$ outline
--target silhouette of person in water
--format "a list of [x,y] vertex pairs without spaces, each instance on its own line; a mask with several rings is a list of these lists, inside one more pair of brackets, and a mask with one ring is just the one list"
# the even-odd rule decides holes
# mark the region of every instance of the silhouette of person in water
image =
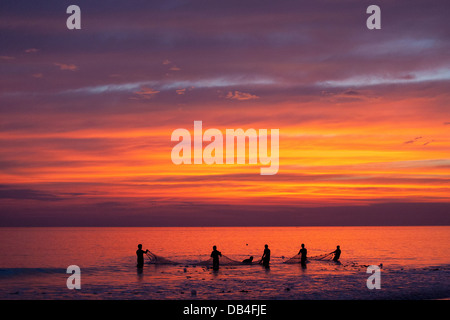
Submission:
[[246,264],[251,264],[253,260],[253,256],[249,256],[251,257],[247,259],[244,259],[242,262]]
[[139,268],[143,268],[144,262],[144,254],[148,252],[149,251],[148,249],[145,251],[142,250],[142,244],[138,244],[138,250],[136,251],[137,259],[137,267]]
[[221,252],[217,250],[217,248],[214,244],[213,248],[213,252],[212,250],[211,256],[213,259],[213,270],[218,270],[219,268],[219,255],[220,257],[222,256]]
[[261,259],[262,265],[266,267],[266,268],[269,267],[270,259],[270,249],[269,249],[267,244],[265,244],[265,248]]
[[337,244],[337,249],[334,251],[330,253],[333,254],[334,254],[333,261],[338,262],[341,254],[340,246],[338,245]]
[[307,266],[306,265],[307,257],[307,249],[306,249],[304,244],[301,244],[301,249],[299,251],[298,255],[300,255],[300,262],[303,267]]

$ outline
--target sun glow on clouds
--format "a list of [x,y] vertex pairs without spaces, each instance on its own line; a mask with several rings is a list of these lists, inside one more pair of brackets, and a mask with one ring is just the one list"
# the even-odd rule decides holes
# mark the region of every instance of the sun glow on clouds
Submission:
[[[409,125],[392,126],[389,120],[373,123],[361,120],[329,123],[325,126],[319,121],[306,122],[299,127],[285,122],[280,129],[280,172],[270,179],[259,178],[259,166],[249,165],[216,165],[174,166],[170,160],[171,144],[168,139],[175,124],[162,125],[159,129],[143,128],[139,130],[123,127],[115,120],[103,129],[28,135],[24,132],[11,132],[7,138],[3,138],[3,161],[18,163],[1,173],[2,180],[21,184],[31,180],[39,185],[45,182],[60,183],[89,183],[97,185],[101,181],[108,184],[96,186],[96,197],[146,197],[153,196],[195,200],[200,202],[275,203],[277,199],[285,204],[304,204],[369,203],[378,199],[413,199],[417,201],[448,200],[448,183],[450,163],[446,159],[450,140],[442,131],[426,121],[410,130]],[[419,129],[426,136],[433,137],[434,143],[429,145],[404,144]],[[318,109],[339,112],[335,105],[317,105]],[[376,106],[377,113],[391,108],[384,104]],[[291,117],[301,119],[302,113],[300,108],[296,113],[291,112]],[[256,124],[246,124],[241,121],[240,126],[245,129],[251,126],[258,128]],[[289,104],[281,104],[276,107],[288,109]],[[163,113],[158,118],[164,119],[170,112]],[[40,155],[30,159],[27,154]],[[6,145],[6,141],[15,142]],[[143,116],[137,115],[129,119]],[[211,123],[218,120],[210,119]]]
[[[395,23],[386,16],[386,26],[376,34],[356,25],[357,6],[330,3],[327,9],[315,3],[289,2],[285,7],[273,2],[258,6],[228,0],[227,7],[219,10],[210,2],[183,7],[183,12],[175,5],[156,10],[146,2],[142,10],[136,11],[129,6],[122,12],[100,14],[103,4],[97,3],[99,16],[85,24],[91,26],[78,33],[76,45],[57,29],[49,33],[50,20],[31,16],[25,23],[13,9],[0,27],[6,32],[11,32],[9,24],[21,26],[11,34],[16,38],[0,49],[1,80],[0,93],[0,200],[13,208],[22,206],[21,199],[27,202],[24,209],[48,202],[57,207],[69,203],[75,207],[114,202],[124,208],[138,206],[152,209],[161,204],[175,203],[182,207],[189,203],[209,204],[321,206],[354,205],[383,202],[450,202],[450,93],[450,63],[447,35],[448,17],[439,8],[444,2],[431,6],[423,1],[417,7],[385,4],[385,11],[396,18]],[[174,165],[171,160],[171,132],[177,128],[192,130],[193,120],[202,120],[205,128],[232,129],[280,129],[280,157],[278,174],[268,177],[259,175],[260,165]],[[418,25],[405,23],[417,19],[416,10],[427,12]],[[112,33],[106,25],[114,25],[118,33]],[[30,44],[31,30],[36,41]]]

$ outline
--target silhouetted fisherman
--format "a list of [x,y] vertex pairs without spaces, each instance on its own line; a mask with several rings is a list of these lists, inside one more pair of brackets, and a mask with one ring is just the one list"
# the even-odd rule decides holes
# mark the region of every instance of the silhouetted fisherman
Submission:
[[301,244],[301,249],[299,251],[298,255],[300,255],[300,262],[303,267],[307,266],[306,265],[307,257],[307,249],[306,249],[304,244]]
[[144,262],[144,254],[148,252],[149,251],[148,249],[145,251],[142,250],[142,244],[138,244],[138,250],[136,251],[137,259],[137,267],[139,268],[143,268]]
[[251,257],[247,259],[244,259],[242,262],[245,264],[251,264],[253,260],[253,256],[249,256]]
[[341,253],[340,246],[338,245],[336,250],[330,253],[333,254],[334,254],[333,261],[337,262],[339,260]]
[[270,259],[270,249],[269,249],[267,244],[265,244],[265,248],[261,259],[262,263],[263,266],[268,267],[269,267]]
[[220,251],[218,251],[216,246],[213,246],[213,250],[211,254],[211,256],[213,259],[213,270],[218,270],[219,268],[219,256],[221,257],[222,255]]

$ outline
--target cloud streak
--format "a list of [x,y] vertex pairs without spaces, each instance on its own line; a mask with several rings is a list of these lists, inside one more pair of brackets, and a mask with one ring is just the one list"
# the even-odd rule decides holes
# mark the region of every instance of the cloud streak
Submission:
[[74,71],[78,70],[78,67],[76,65],[72,64],[55,63],[53,64],[58,67],[59,67],[60,70],[63,70]]

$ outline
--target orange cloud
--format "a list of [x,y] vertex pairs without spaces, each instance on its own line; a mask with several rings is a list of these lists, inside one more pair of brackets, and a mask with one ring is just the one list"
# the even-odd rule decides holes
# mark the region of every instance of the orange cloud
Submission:
[[62,70],[65,70],[74,71],[78,70],[78,67],[76,65],[72,64],[55,63],[54,64],[54,65],[59,67],[61,71]]
[[231,92],[231,91],[227,94],[226,98],[231,99],[243,101],[244,100],[249,100],[258,99],[259,97],[255,95],[253,95],[249,93],[245,93],[238,91]]
[[145,87],[141,87],[141,90],[139,91],[133,92],[141,98],[144,99],[149,99],[155,95],[161,91],[158,91],[151,88]]

